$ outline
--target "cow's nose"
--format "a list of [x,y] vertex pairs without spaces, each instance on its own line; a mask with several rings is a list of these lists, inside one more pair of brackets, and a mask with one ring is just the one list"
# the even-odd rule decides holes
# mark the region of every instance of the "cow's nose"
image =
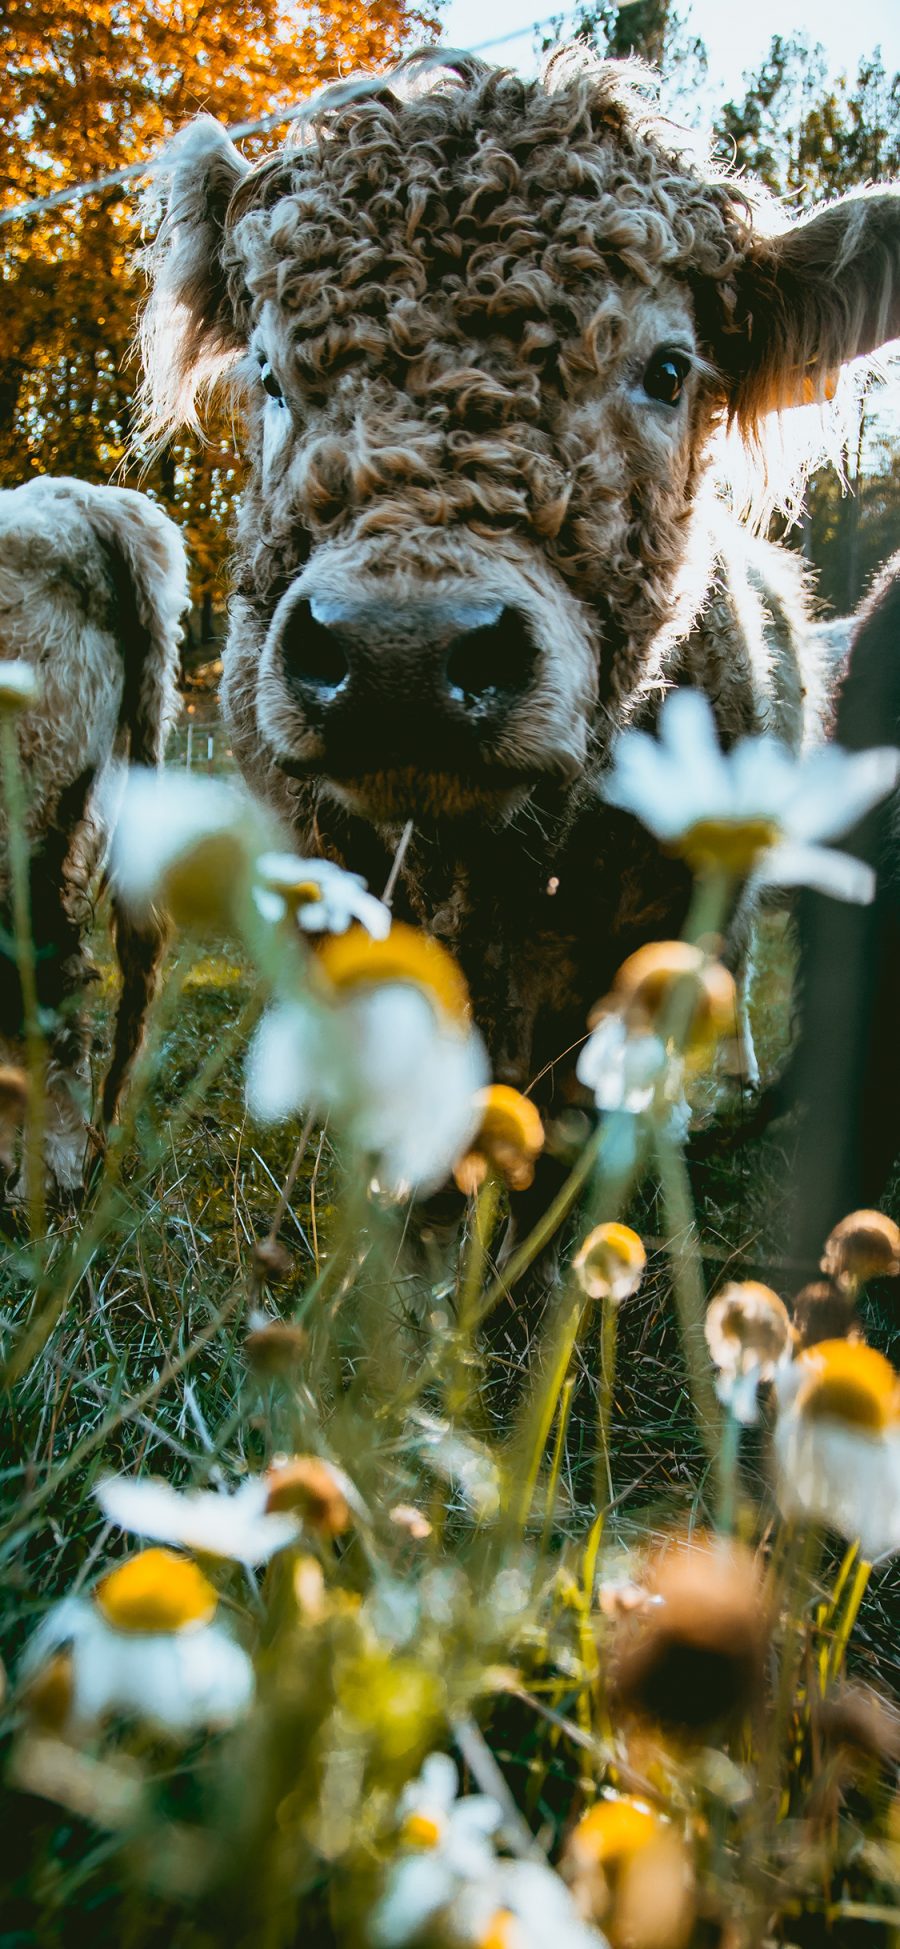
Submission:
[[500,602],[465,603],[444,601],[399,605],[329,601],[308,597],[294,604],[285,620],[280,644],[285,676],[312,728],[328,735],[377,738],[385,760],[389,754],[427,763],[432,754],[427,743],[434,734],[480,744],[498,732],[511,709],[524,698],[534,681],[537,650],[521,611]]

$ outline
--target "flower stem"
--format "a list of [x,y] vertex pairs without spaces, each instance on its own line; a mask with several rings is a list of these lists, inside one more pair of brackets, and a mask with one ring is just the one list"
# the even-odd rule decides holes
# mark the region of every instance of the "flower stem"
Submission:
[[664,1230],[667,1237],[675,1298],[692,1401],[701,1436],[709,1458],[720,1479],[720,1493],[724,1493],[721,1457],[721,1435],[722,1417],[716,1394],[704,1331],[706,1299],[689,1179],[682,1151],[659,1125],[654,1132],[657,1162],[664,1207]]
[[568,1289],[563,1294],[557,1316],[547,1335],[544,1374],[538,1381],[523,1418],[520,1439],[513,1444],[513,1453],[525,1457],[521,1473],[514,1468],[514,1474],[519,1483],[510,1514],[513,1528],[520,1532],[525,1529],[532,1506],[537,1479],[559,1399],[568,1371],[584,1314],[588,1303],[581,1294]]
[[618,1305],[607,1295],[601,1302],[601,1351],[598,1396],[598,1441],[595,1474],[595,1509],[601,1509],[606,1499],[613,1501],[611,1458],[611,1434],[617,1343]]

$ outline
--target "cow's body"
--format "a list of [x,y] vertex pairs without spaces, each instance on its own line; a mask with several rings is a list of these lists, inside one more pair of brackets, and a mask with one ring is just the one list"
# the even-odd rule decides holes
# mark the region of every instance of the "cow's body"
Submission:
[[145,335],[152,414],[159,429],[189,412],[198,387],[231,367],[245,389],[252,474],[241,510],[224,697],[237,756],[248,778],[289,817],[303,849],[317,847],[380,880],[406,819],[415,821],[398,903],[460,952],[499,1076],[523,1085],[584,1031],[584,1013],[628,949],[679,924],[685,879],[629,820],[603,806],[602,773],[614,730],[651,717],[671,683],[699,683],[713,699],[725,739],[765,726],[797,746],[818,731],[823,697],[796,566],[730,524],[716,496],[713,453],[729,418],[751,432],[773,407],[828,395],[833,367],[899,327],[900,202],[890,194],[840,206],[774,237],[780,219],[725,175],[687,157],[617,64],[555,70],[534,84],[452,56],[450,68],[401,97],[387,80],[330,91],[311,111],[304,139],[251,172],[214,124],[198,122],[176,147]]
[[[146,497],[131,491],[45,477],[0,494],[0,658],[26,660],[37,669],[40,695],[19,721],[18,742],[28,804],[26,825],[31,857],[30,891],[38,996],[48,1037],[46,1148],[48,1170],[61,1189],[74,1190],[81,1182],[91,1105],[87,1035],[78,1000],[91,973],[84,938],[93,916],[87,892],[107,844],[113,767],[129,757],[136,763],[158,765],[177,704],[178,648],[187,596],[185,556],[177,529]],[[164,939],[158,924],[140,928],[114,904],[117,947],[123,979],[112,1058],[104,1090],[103,1115],[111,1118],[141,1035]],[[0,962],[0,1035],[6,1061],[19,1051],[23,1004],[15,963],[7,951]],[[6,832],[0,819],[0,889],[7,937],[10,929]]]
[[[863,819],[844,844],[877,872],[877,890],[872,905],[858,909],[805,893],[799,905],[800,973],[800,1031],[789,1078],[790,1093],[800,1114],[799,1151],[794,1176],[793,1223],[788,1247],[808,1274],[813,1274],[832,1226],[854,1209],[882,1205],[900,1152],[900,1039],[896,1028],[900,985],[900,794],[896,793]],[[835,736],[850,749],[900,742],[900,552],[885,565],[853,625],[835,712]]]

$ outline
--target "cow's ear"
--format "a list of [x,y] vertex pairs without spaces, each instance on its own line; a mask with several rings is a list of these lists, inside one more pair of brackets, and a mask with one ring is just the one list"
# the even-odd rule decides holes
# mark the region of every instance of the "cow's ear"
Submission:
[[154,242],[143,255],[152,285],[140,328],[144,373],[142,393],[143,428],[157,439],[185,422],[195,424],[197,395],[214,383],[242,346],[229,297],[227,271],[224,259],[228,210],[234,191],[250,169],[218,122],[202,115],[177,137],[163,155],[152,194],[162,198],[163,214]]
[[900,334],[900,188],[851,195],[773,236],[754,238],[737,280],[736,332],[725,337],[723,365],[730,379],[730,408],[746,430],[770,412],[831,397],[842,364],[871,352]]

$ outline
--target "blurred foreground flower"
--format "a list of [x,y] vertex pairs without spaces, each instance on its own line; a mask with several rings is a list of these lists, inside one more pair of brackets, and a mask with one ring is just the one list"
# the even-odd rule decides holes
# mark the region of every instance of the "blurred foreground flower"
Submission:
[[193,1562],[164,1549],[149,1549],[129,1559],[97,1583],[91,1598],[65,1598],[43,1623],[28,1648],[22,1669],[26,1703],[31,1692],[40,1711],[43,1680],[50,1676],[58,1723],[74,1731],[113,1716],[141,1719],[180,1736],[202,1727],[225,1728],[248,1708],[254,1689],[253,1667],[245,1652],[214,1622],[218,1594]]
[[424,1461],[435,1474],[452,1485],[477,1521],[490,1522],[498,1515],[501,1501],[501,1479],[497,1463],[485,1444],[466,1434],[457,1433],[451,1422],[420,1409],[413,1417],[421,1432],[418,1441]]
[[573,1260],[573,1271],[580,1289],[591,1299],[610,1300],[617,1304],[634,1294],[640,1286],[646,1267],[646,1251],[637,1233],[621,1223],[610,1221],[599,1225],[585,1238]]
[[601,1924],[613,1949],[681,1949],[690,1935],[695,1909],[691,1863],[685,1844],[674,1828],[641,1801],[625,1798],[600,1800],[577,1822],[566,1843],[562,1867],[580,1914]]
[[369,1935],[381,1949],[427,1940],[431,1944],[459,1945],[459,1949],[560,1949],[597,1949],[604,1939],[582,1921],[568,1891],[558,1876],[541,1862],[499,1859],[495,1850],[503,1819],[502,1809],[489,1795],[458,1796],[458,1769],[445,1754],[431,1754],[424,1763],[419,1778],[404,1789],[398,1805],[400,1854],[388,1869],[384,1891],[369,1920]]
[[296,1540],[300,1530],[296,1515],[272,1512],[270,1479],[262,1475],[243,1484],[233,1493],[193,1490],[179,1491],[160,1479],[113,1477],[99,1483],[94,1492],[106,1517],[126,1530],[155,1541],[172,1544],[203,1554],[251,1565],[266,1563],[274,1554]]
[[373,941],[358,927],[325,943],[316,959],[332,1002],[313,1007],[302,1001],[279,1002],[260,1022],[248,1055],[247,1098],[251,1113],[264,1121],[279,1121],[302,1109],[336,1117],[360,1151],[373,1158],[380,1183],[388,1192],[428,1192],[443,1183],[477,1129],[480,1115],[476,1097],[488,1079],[483,1045],[469,1018],[466,986],[453,960],[437,943],[397,925],[384,941]]
[[829,1278],[808,1283],[793,1297],[792,1306],[794,1339],[799,1348],[811,1347],[821,1341],[849,1337],[861,1337],[857,1325],[855,1305],[855,1292],[840,1288]]
[[480,1115],[480,1124],[472,1146],[454,1167],[454,1178],[459,1188],[468,1196],[475,1195],[490,1174],[494,1174],[514,1190],[524,1190],[533,1183],[535,1162],[544,1145],[544,1131],[541,1117],[531,1100],[509,1086],[494,1084],[479,1092],[475,1103]]
[[790,1316],[781,1298],[767,1286],[755,1281],[729,1283],[711,1302],[705,1317],[705,1334],[711,1357],[718,1370],[717,1394],[739,1423],[752,1424],[757,1418],[757,1397],[760,1383],[772,1380],[779,1362],[789,1358],[792,1342]]
[[366,890],[365,880],[328,860],[299,858],[289,854],[266,852],[257,859],[255,869],[254,903],[264,918],[275,923],[291,917],[302,932],[344,934],[353,922],[359,922],[374,939],[384,939],[392,926],[390,910]]
[[900,774],[900,754],[892,746],[849,754],[834,744],[797,757],[770,735],[745,737],[728,754],[720,750],[712,708],[702,692],[676,689],[667,696],[660,711],[658,740],[637,729],[623,732],[617,740],[604,792],[609,802],[635,814],[670,850],[683,854],[695,872],[715,869],[764,884],[808,885],[842,899],[867,903],[874,893],[874,874],[868,866],[821,843],[840,837],[893,789]]
[[839,1339],[811,1345],[777,1374],[775,1384],[778,1414],[773,1438],[776,1498],[785,1517],[832,1526],[850,1541],[856,1540],[868,1560],[900,1550],[900,1379],[888,1360],[864,1343]]
[[645,1577],[647,1588],[660,1602],[621,1627],[615,1654],[611,1693],[617,1706],[685,1737],[707,1737],[711,1730],[738,1717],[755,1701],[761,1691],[769,1621],[756,1562],[750,1553],[723,1540],[696,1538],[667,1548]]
[[27,661],[22,659],[0,658],[0,717],[14,715],[29,708],[37,699],[40,694],[40,681],[37,670]]
[[384,1892],[370,1919],[370,1935],[376,1944],[388,1946],[413,1941],[439,1911],[446,1907],[467,1881],[483,1873],[494,1861],[493,1838],[502,1821],[501,1807],[489,1796],[475,1795],[458,1798],[459,1771],[448,1755],[433,1752],[424,1762],[419,1777],[404,1788],[398,1803],[400,1854],[389,1869]]
[[[127,773],[115,820],[111,856],[111,879],[121,899],[140,919],[156,907],[165,910],[177,925],[201,931],[222,929],[241,919],[246,910],[255,859],[270,830],[252,800],[225,782],[171,771],[157,772],[137,767]],[[119,789],[119,778],[110,792]]]
[[840,1287],[853,1292],[868,1280],[878,1277],[896,1277],[900,1272],[900,1228],[894,1221],[878,1210],[859,1210],[848,1215],[835,1226],[826,1242],[821,1263],[822,1270]]

